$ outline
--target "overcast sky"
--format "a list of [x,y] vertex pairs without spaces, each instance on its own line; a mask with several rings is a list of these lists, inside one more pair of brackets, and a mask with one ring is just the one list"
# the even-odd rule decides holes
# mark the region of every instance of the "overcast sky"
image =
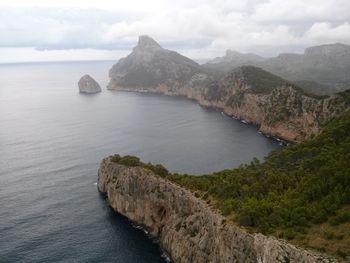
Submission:
[[223,55],[226,49],[232,49],[242,52],[253,52],[266,56],[272,56],[282,52],[301,52],[308,46],[339,42],[350,44],[350,0],[204,0],[178,0],[174,1],[146,0],[97,0],[0,0],[0,62],[23,61],[101,59],[116,59],[127,54],[136,43],[138,35],[148,34],[166,48],[175,50],[194,59],[204,59]]

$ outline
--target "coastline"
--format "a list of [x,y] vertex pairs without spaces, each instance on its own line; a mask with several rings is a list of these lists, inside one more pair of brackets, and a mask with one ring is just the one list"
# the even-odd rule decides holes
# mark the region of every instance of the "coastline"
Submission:
[[127,217],[133,222],[144,227],[152,237],[158,238],[161,248],[170,255],[173,262],[258,262],[262,263],[275,262],[301,262],[310,263],[317,262],[322,263],[338,261],[320,253],[295,246],[283,240],[257,233],[250,233],[246,230],[231,223],[215,209],[203,200],[197,197],[191,192],[145,168],[139,167],[129,167],[115,163],[108,157],[102,160],[98,175],[98,190],[106,195],[110,206],[119,213]]
[[107,90],[112,91],[126,92],[146,94],[153,94],[165,96],[182,98],[188,100],[192,101],[196,103],[200,106],[204,108],[213,109],[219,111],[223,114],[232,119],[243,123],[248,125],[252,125],[257,127],[257,131],[265,137],[273,140],[277,142],[282,146],[286,146],[297,141],[290,140],[290,138],[285,138],[281,136],[261,130],[261,125],[250,120],[235,115],[231,112],[228,112],[225,108],[216,106],[212,106],[207,103],[203,103],[203,100],[196,98],[198,97],[188,96],[185,94],[179,94],[171,92],[163,92],[157,89],[129,88],[121,87],[115,88],[111,88],[107,87]]

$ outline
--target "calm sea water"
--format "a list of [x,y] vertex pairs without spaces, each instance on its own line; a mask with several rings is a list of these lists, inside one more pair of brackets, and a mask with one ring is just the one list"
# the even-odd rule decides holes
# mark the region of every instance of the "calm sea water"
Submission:
[[158,245],[140,230],[133,227],[126,219],[112,211],[96,188],[97,172],[100,160],[105,156],[116,153],[138,155],[144,160],[163,164],[173,171],[200,174],[236,166],[255,157],[261,158],[274,149],[279,147],[277,143],[262,136],[255,127],[233,120],[217,111],[203,108],[185,99],[162,96],[110,91],[103,89],[102,93],[94,95],[83,95],[78,93],[77,82],[83,74],[90,73],[104,88],[108,81],[108,70],[113,62],[86,62],[82,63],[55,63],[0,65],[0,262],[165,262]]

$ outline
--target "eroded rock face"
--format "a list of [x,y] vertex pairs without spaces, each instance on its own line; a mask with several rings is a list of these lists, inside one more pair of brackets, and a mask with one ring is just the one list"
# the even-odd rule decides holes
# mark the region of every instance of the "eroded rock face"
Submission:
[[108,157],[102,161],[98,174],[98,189],[107,195],[109,204],[118,212],[135,222],[144,225],[153,236],[157,236],[163,249],[168,252],[174,262],[178,263],[209,262],[267,263],[284,262],[306,263],[323,262],[338,262],[323,255],[301,249],[281,240],[259,234],[251,234],[240,228],[226,222],[225,218],[202,200],[197,198],[190,192],[144,168],[138,167],[128,167],[114,163]]
[[162,48],[158,43],[149,36],[144,35],[139,37],[139,40],[137,44],[133,49],[132,53],[126,57],[119,60],[111,69],[109,73],[110,78],[114,80],[108,85],[108,89],[113,89],[117,86],[140,87],[153,87],[163,83],[173,83],[174,81],[185,82],[195,73],[200,71],[200,66],[195,62],[188,58],[183,56],[176,52]]
[[78,84],[79,88],[79,92],[84,93],[92,94],[101,92],[101,88],[99,84],[90,76],[89,75],[85,75],[79,80]]

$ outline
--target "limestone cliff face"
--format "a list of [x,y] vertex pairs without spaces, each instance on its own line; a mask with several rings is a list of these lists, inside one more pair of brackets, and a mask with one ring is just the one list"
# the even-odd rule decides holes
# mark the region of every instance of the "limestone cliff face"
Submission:
[[251,89],[255,88],[245,80],[238,77],[230,81],[224,79],[217,83],[213,82],[208,85],[208,75],[201,73],[196,75],[188,82],[184,85],[175,82],[171,85],[165,84],[160,84],[154,87],[144,88],[112,85],[113,89],[128,91],[159,93],[172,96],[183,96],[195,100],[201,105],[207,107],[212,107],[220,109],[230,116],[258,125],[263,133],[289,141],[301,141],[312,136],[320,133],[324,124],[329,120],[349,108],[349,103],[344,96],[338,94],[328,97],[321,98],[317,97],[313,97],[302,92],[297,88],[289,84],[285,84],[276,87],[267,92],[256,92]]
[[200,71],[200,66],[195,62],[190,59],[183,56],[176,52],[162,48],[158,43],[148,36],[144,35],[139,37],[138,44],[133,49],[132,53],[126,57],[119,60],[111,69],[109,73],[112,82],[108,86],[108,88],[112,88],[116,85],[139,87],[154,87],[163,83],[185,82],[194,74]]
[[225,218],[202,200],[197,198],[190,192],[163,178],[146,169],[139,167],[128,167],[112,162],[110,158],[105,158],[102,162],[98,174],[98,189],[106,194],[109,203],[115,210],[137,223],[145,226],[153,236],[157,236],[163,249],[168,252],[174,262],[223,262],[240,262],[245,263],[254,262],[258,263],[287,262],[309,263],[318,262],[338,262],[324,256],[298,248],[284,241],[258,234],[251,234],[240,228],[226,222]]

